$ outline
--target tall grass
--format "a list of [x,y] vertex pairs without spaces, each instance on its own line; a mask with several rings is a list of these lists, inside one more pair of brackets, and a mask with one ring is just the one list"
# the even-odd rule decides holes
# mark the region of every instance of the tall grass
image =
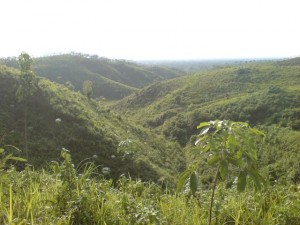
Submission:
[[[101,174],[97,173],[97,168],[92,164],[88,163],[83,166],[81,171],[77,171],[73,165],[69,153],[65,153],[63,163],[51,162],[47,170],[35,171],[31,166],[20,172],[12,168],[1,172],[6,174],[7,179],[0,179],[0,224],[30,224],[34,225],[57,224],[98,224],[102,225],[115,224],[164,224],[181,225],[208,224],[209,208],[211,190],[199,189],[195,196],[190,195],[188,190],[179,194],[174,194],[172,189],[163,189],[155,183],[129,179],[122,175],[118,181],[106,180]],[[214,224],[223,225],[227,224],[238,225],[242,224],[273,225],[281,224],[292,225],[300,224],[300,187],[295,185],[289,187],[277,185],[270,187],[266,191],[258,193],[249,189],[244,193],[238,194],[235,187],[228,189],[221,183],[216,190],[216,203],[213,208],[214,214],[213,220]]]

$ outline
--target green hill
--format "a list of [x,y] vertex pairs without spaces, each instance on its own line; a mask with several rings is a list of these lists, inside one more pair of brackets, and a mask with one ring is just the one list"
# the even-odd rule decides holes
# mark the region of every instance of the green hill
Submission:
[[[11,144],[24,150],[24,102],[17,102],[16,95],[20,71],[0,65],[0,169],[1,185],[0,200],[0,224],[173,224],[207,224],[211,208],[217,224],[299,224],[300,142],[299,119],[299,111],[300,90],[299,86],[300,66],[289,62],[276,62],[227,67],[207,71],[188,76],[155,83],[118,102],[99,102],[61,85],[38,76],[38,90],[28,101],[28,113],[29,163],[35,165],[35,169],[28,164],[22,171],[23,164],[12,164],[20,158],[9,158],[11,153],[18,156],[26,156],[25,152],[13,152]],[[260,172],[268,185],[258,192],[253,190],[254,185],[249,178],[252,174],[244,179],[249,184],[244,193],[238,193],[237,172],[230,165],[226,180],[222,180],[222,169],[217,173],[210,156],[211,152],[199,151],[194,145],[198,131],[194,128],[201,122],[215,119],[227,119],[247,121],[265,132],[266,136],[262,143],[245,143],[258,150],[257,154],[241,158],[250,166],[256,166],[246,157],[254,157]],[[174,188],[168,184],[176,182],[180,172],[191,162],[193,156],[199,162],[197,172],[193,174],[180,193],[174,195]],[[235,137],[231,143],[224,142],[221,146],[222,156],[227,154],[227,148],[236,148]],[[199,187],[193,194],[191,186],[195,183],[195,176]],[[159,183],[167,184],[166,188],[146,180],[153,180]],[[211,193],[215,193],[215,200],[211,204]],[[73,161],[70,160],[66,149],[70,150]],[[214,178],[216,191],[211,190]],[[59,158],[63,147],[63,159]],[[249,172],[242,167],[241,173]],[[238,136],[245,140],[243,136],[240,132]],[[190,149],[196,154],[190,155]],[[96,164],[84,164],[92,161]],[[185,172],[182,177],[188,176]],[[131,178],[142,177],[136,180]],[[129,172],[131,177],[126,176]]]
[[[217,119],[249,122],[251,126],[258,127],[266,132],[267,137],[261,151],[261,166],[272,179],[285,179],[295,182],[300,182],[299,158],[300,140],[300,65],[289,66],[290,62],[285,62],[284,66],[279,62],[265,62],[263,63],[253,63],[241,66],[228,66],[156,83],[145,88],[138,92],[120,101],[113,106],[113,110],[117,110],[123,112],[125,116],[147,128],[154,130],[158,133],[163,135],[169,140],[176,141],[184,148],[188,149],[193,145],[199,132],[196,128],[199,123]],[[203,179],[210,173],[202,171]]]
[[275,63],[255,63],[240,67],[233,66],[210,70],[208,71],[157,83],[145,88],[136,94],[132,95],[118,103],[115,107],[119,110],[123,110],[128,116],[132,116],[145,126],[153,128],[159,128],[163,130],[167,126],[168,122],[173,120],[178,123],[183,120],[184,126],[190,130],[197,123],[202,120],[227,119],[238,121],[247,121],[254,125],[263,124],[267,125],[276,124],[280,124],[283,126],[290,126],[296,130],[300,130],[300,121],[299,117],[300,113],[300,74],[299,72],[300,66],[280,66]]
[[123,60],[113,60],[105,58],[100,58],[97,56],[92,56],[80,54],[63,54],[65,55],[60,55],[38,58],[34,62],[33,70],[38,74],[58,83],[66,84],[66,82],[70,83],[75,86],[75,90],[82,90],[82,85],[84,80],[91,80],[93,83],[93,97],[99,97],[101,96],[111,100],[116,99],[120,99],[145,86],[155,81],[171,78],[182,74],[182,72],[162,67],[148,67]]
[[293,58],[279,61],[278,63],[277,61],[277,65],[284,66],[300,66],[300,57],[295,57],[297,58]]
[[[185,156],[181,149],[190,148],[195,140],[195,136],[199,131],[195,128],[200,122],[219,119],[227,119],[237,121],[247,121],[253,126],[257,126],[271,134],[264,146],[265,152],[261,157],[265,159],[261,164],[265,169],[271,167],[274,173],[273,177],[282,177],[282,165],[291,165],[290,180],[299,180],[297,165],[295,161],[300,143],[300,67],[294,63],[295,59],[290,61],[250,63],[237,66],[228,66],[213,69],[186,76],[155,82],[150,85],[139,90],[135,89],[133,94],[115,103],[108,103],[89,100],[78,92],[71,91],[66,86],[51,82],[46,79],[39,77],[39,91],[29,100],[29,145],[31,160],[35,165],[43,164],[47,159],[52,160],[57,159],[60,149],[64,147],[71,150],[76,163],[95,154],[99,155],[97,160],[98,165],[111,167],[114,176],[129,172],[133,175],[155,180],[166,178],[171,180],[177,170],[182,170],[185,165]],[[0,94],[5,97],[0,101],[1,112],[0,116],[1,124],[0,143],[17,145],[22,148],[24,123],[23,114],[24,105],[16,101],[15,94],[17,86],[18,71],[7,67],[1,67]],[[90,62],[88,58],[81,56],[67,56],[80,59]],[[281,157],[288,148],[289,157]],[[62,120],[61,124],[54,123],[57,118]],[[112,82],[118,83],[106,77],[101,77]],[[73,74],[66,69],[65,74]],[[275,158],[281,159],[276,162]],[[288,158],[288,162],[283,162]]]
[[[70,150],[76,166],[81,161],[91,157],[88,161],[93,161],[102,168],[107,167],[111,168],[111,176],[116,178],[120,175],[129,173],[133,177],[140,177],[144,179],[161,180],[174,180],[174,175],[184,167],[184,159],[182,151],[177,144],[169,142],[149,130],[129,122],[125,117],[112,112],[104,106],[93,100],[89,100],[78,92],[71,91],[63,85],[54,83],[44,78],[38,77],[38,91],[28,100],[28,149],[29,163],[39,167],[53,160],[58,160],[62,148]],[[1,98],[0,105],[0,145],[13,145],[24,150],[24,102],[18,102],[15,95],[18,84],[19,71],[0,65],[0,94]],[[21,155],[25,156],[25,152],[23,151]]]
[[[102,97],[112,100],[120,99],[131,94],[139,89],[156,81],[168,79],[182,75],[184,73],[179,70],[156,66],[148,66],[134,63],[129,61],[121,60],[114,60],[101,57],[74,53],[35,58],[33,65],[33,69],[35,73],[47,78],[58,83],[64,84],[76,90],[82,90],[83,82],[90,79],[93,83],[93,98]],[[18,68],[18,64],[16,58],[2,58],[0,63],[8,66]]]

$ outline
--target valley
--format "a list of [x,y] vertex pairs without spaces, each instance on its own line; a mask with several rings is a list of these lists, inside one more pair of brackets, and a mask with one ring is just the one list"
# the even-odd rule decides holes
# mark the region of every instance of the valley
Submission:
[[[36,78],[36,91],[25,100],[19,101],[16,95],[22,75],[16,58],[4,58],[0,60],[0,142],[1,212],[5,212],[0,218],[0,223],[11,224],[195,224],[207,224],[210,191],[213,185],[214,168],[205,166],[208,158],[206,154],[191,155],[191,152],[201,151],[200,147],[195,145],[201,131],[197,127],[200,123],[212,121],[240,121],[260,130],[266,135],[263,141],[257,144],[257,167],[266,181],[268,189],[263,192],[254,192],[250,187],[243,193],[237,195],[234,185],[236,170],[225,179],[219,178],[219,185],[216,191],[220,202],[215,206],[216,224],[300,224],[299,210],[300,158],[300,58],[281,60],[255,60],[247,62],[221,62],[183,65],[157,63],[153,64],[110,59],[76,53],[36,58],[33,59],[32,70]],[[204,165],[196,169],[199,185],[195,194],[191,194],[188,180],[182,192],[176,194],[175,189],[181,174],[192,166],[195,158]],[[83,81],[91,81],[92,85],[89,97],[83,90]],[[34,191],[38,195],[32,198],[26,195]],[[181,211],[181,216],[177,221],[173,216]],[[55,199],[51,199],[51,189],[55,191]],[[43,206],[42,201],[53,202]],[[25,210],[20,206],[29,204]],[[252,209],[249,204],[255,205],[256,209]],[[43,207],[49,207],[47,212]]]

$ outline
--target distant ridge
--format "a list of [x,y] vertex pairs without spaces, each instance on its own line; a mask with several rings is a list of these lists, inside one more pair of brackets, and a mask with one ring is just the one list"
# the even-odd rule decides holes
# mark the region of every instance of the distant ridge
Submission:
[[69,81],[73,84],[76,90],[82,90],[82,85],[84,80],[91,80],[93,83],[93,97],[104,97],[110,100],[120,99],[130,94],[139,88],[141,88],[155,81],[176,77],[183,73],[179,71],[161,67],[148,67],[133,63],[133,62],[122,60],[113,60],[105,58],[100,58],[97,56],[91,56],[80,54],[63,54],[65,55],[60,55],[38,58],[35,61],[34,66],[34,70],[38,75],[46,77],[53,81],[64,84]]
[[300,66],[300,57],[295,57],[297,58],[293,58],[280,61],[277,63],[278,65],[287,66]]
[[[36,58],[34,59],[33,68],[34,72],[39,76],[45,77],[55,82],[74,87],[76,91],[82,90],[82,85],[85,80],[91,80],[93,83],[93,98],[103,97],[109,100],[114,100],[122,98],[129,95],[139,89],[157,81],[173,78],[185,74],[182,71],[161,66],[143,65],[132,62],[131,61],[110,59],[93,55],[94,56],[78,53],[72,53],[68,54],[54,55]],[[15,58],[0,59],[0,64],[4,64],[7,66],[18,68],[18,64]]]

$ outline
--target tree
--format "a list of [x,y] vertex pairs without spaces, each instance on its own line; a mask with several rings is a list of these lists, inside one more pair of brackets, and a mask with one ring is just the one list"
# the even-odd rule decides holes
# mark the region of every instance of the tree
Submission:
[[[228,174],[229,169],[236,168],[237,176],[237,190],[240,192],[244,191],[246,186],[248,177],[254,181],[254,185],[257,190],[261,189],[262,184],[266,184],[263,178],[259,173],[256,165],[257,159],[257,147],[256,143],[265,135],[260,131],[250,127],[247,123],[241,122],[221,121],[213,121],[201,123],[197,128],[202,129],[200,133],[199,138],[194,145],[201,146],[195,151],[199,156],[199,153],[207,155],[207,163],[208,165],[217,167],[213,183],[213,187],[209,212],[209,225],[211,224],[213,203],[215,191],[217,184],[218,178],[225,180]],[[196,171],[201,162],[196,160],[186,171],[182,173],[178,183],[177,190],[178,192],[182,187],[189,178],[191,191],[194,196],[197,189],[198,184]]]
[[25,105],[24,110],[24,132],[25,146],[26,156],[28,159],[28,137],[27,133],[28,107],[28,98],[36,92],[37,88],[37,82],[36,77],[32,70],[31,69],[31,65],[33,61],[29,54],[22,52],[18,59],[21,70],[21,75],[19,79],[19,86],[16,93],[16,96],[19,101],[24,101]]
[[87,96],[89,98],[87,99],[91,99],[93,92],[93,85],[92,81],[88,80],[87,80],[83,82],[83,94]]

